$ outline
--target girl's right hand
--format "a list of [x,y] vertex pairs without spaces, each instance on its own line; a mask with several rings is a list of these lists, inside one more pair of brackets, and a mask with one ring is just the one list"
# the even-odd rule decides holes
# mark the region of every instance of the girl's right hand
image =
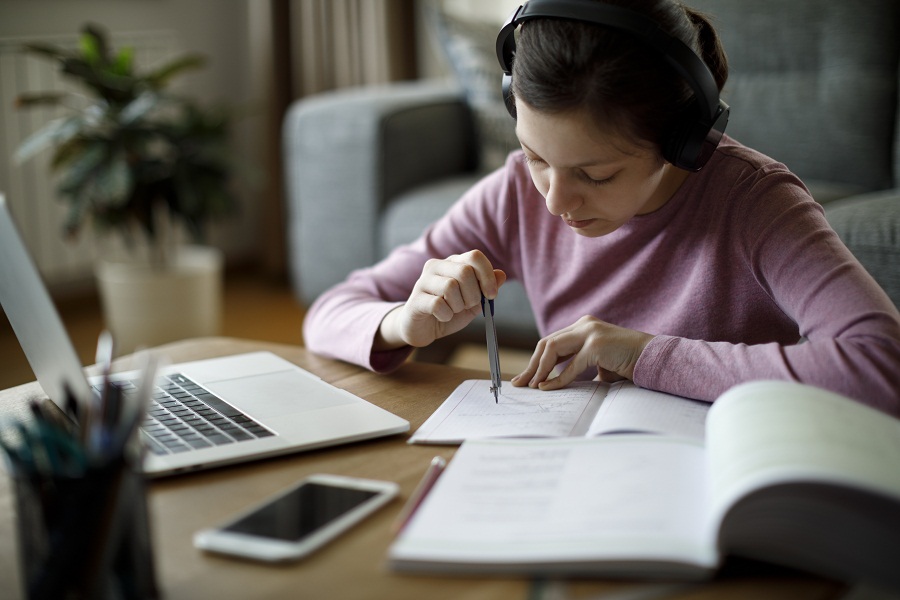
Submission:
[[493,300],[507,277],[503,271],[493,268],[486,256],[480,250],[473,250],[464,254],[451,256],[445,259],[431,259],[427,262],[406,303],[390,312],[381,322],[374,350],[387,350],[405,346],[424,347],[436,340],[461,330],[481,313],[481,295]]

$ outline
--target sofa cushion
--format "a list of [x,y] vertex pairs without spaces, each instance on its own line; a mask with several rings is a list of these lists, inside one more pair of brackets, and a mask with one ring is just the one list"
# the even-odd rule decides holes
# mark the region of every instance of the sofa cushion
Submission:
[[826,215],[829,222],[850,250],[889,295],[896,306],[900,307],[900,187],[891,190],[875,192],[838,201],[826,206]]
[[463,20],[450,14],[437,2],[428,3],[429,23],[435,33],[441,49],[463,89],[475,116],[476,128],[480,143],[480,167],[482,172],[489,172],[501,166],[510,151],[519,147],[515,131],[515,122],[508,113],[503,102],[501,88],[501,70],[496,57],[495,40],[502,23],[496,24]]
[[729,57],[730,75],[723,96],[733,109],[727,132],[736,139],[783,162],[803,179],[818,179],[861,186],[871,191],[893,186],[892,152],[897,96],[900,6],[896,0],[856,0],[848,3],[829,0],[753,0],[692,0],[690,4],[711,15]]
[[476,183],[479,177],[472,175],[463,175],[444,179],[412,189],[394,198],[384,212],[379,224],[379,259],[384,257],[396,246],[414,241],[421,235],[425,228],[443,216],[451,206],[470,188]]
[[[893,186],[899,188],[900,188],[900,72],[898,72],[897,77],[898,84],[897,103],[895,119],[894,152],[893,151],[894,158],[893,171],[894,179]],[[898,68],[900,68],[900,64],[898,64]]]
[[803,181],[813,198],[822,205],[826,205],[838,200],[864,193],[869,190],[861,186],[849,184],[844,184],[807,178]]

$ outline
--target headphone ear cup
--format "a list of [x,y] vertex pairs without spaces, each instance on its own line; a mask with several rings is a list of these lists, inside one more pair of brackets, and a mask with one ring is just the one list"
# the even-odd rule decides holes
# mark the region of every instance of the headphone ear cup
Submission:
[[701,115],[695,100],[684,112],[680,118],[676,119],[677,124],[667,137],[661,148],[664,159],[679,168],[695,172],[701,170],[710,159],[722,138],[730,116],[730,107],[720,99],[719,108],[712,122],[708,121]]
[[661,148],[663,157],[666,161],[679,168],[693,171],[697,170],[694,166],[693,161],[684,155],[686,147],[692,131],[696,126],[696,122],[692,119],[688,120],[684,118],[678,120],[678,124],[670,131]]
[[507,110],[514,120],[517,117],[515,101],[512,90],[512,75],[504,73],[502,77],[501,87],[502,91],[503,100]]

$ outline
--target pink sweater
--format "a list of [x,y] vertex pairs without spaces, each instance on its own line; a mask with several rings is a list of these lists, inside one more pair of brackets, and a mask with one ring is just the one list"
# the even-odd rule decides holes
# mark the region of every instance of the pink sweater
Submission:
[[[780,164],[726,137],[704,171],[691,175],[665,206],[650,214],[637,216],[613,233],[596,239],[579,236],[547,211],[519,152],[511,154],[504,167],[484,178],[414,243],[398,248],[377,265],[352,273],[346,281],[320,296],[310,308],[304,326],[305,343],[311,351],[385,372],[398,368],[410,351],[372,352],[373,339],[383,315],[407,298],[427,259],[481,249],[494,265],[525,286],[541,335],[547,335],[587,315],[658,336],[647,346],[636,366],[633,379],[639,386],[710,401],[737,383],[758,379],[794,380],[833,390],[900,416],[900,313],[839,239],[800,180]],[[502,287],[497,302],[502,306]]]

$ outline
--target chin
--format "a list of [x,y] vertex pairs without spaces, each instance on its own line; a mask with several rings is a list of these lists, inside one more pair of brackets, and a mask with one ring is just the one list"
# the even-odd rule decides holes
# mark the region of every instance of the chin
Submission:
[[591,227],[581,228],[569,227],[573,232],[581,236],[589,238],[599,238],[614,232],[620,228],[621,224],[607,223],[594,223]]

